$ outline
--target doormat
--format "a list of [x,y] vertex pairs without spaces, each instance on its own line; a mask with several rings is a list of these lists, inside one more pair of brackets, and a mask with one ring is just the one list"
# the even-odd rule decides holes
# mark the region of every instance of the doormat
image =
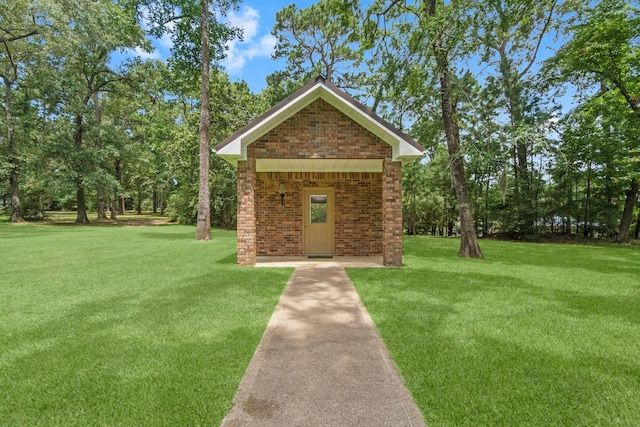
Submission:
[[331,259],[334,257],[331,255],[308,255],[308,259]]

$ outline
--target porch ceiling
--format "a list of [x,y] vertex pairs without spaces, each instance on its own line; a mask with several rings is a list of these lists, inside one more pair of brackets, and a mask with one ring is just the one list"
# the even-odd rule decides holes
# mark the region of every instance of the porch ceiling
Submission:
[[383,168],[383,163],[382,159],[310,159],[256,159],[256,171],[259,172],[382,172]]

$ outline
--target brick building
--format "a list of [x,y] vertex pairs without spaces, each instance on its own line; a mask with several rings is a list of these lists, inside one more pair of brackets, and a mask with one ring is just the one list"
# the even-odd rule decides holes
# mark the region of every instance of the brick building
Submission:
[[425,149],[332,84],[318,77],[216,146],[216,153],[237,167],[238,208],[237,227],[238,264],[255,265],[257,256],[382,256],[385,266],[402,266],[402,164],[422,156]]

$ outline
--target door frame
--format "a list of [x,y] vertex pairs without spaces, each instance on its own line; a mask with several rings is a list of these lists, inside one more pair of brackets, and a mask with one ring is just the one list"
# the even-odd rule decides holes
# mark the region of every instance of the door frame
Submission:
[[[306,187],[302,189],[302,249],[303,255],[333,255],[334,253],[335,224],[334,220],[335,204],[335,193],[333,187]],[[306,251],[307,228],[309,223],[307,220],[308,215],[310,215],[310,208],[308,202],[310,195],[319,193],[327,195],[327,224],[330,229],[330,242],[331,250],[327,253],[312,253]]]

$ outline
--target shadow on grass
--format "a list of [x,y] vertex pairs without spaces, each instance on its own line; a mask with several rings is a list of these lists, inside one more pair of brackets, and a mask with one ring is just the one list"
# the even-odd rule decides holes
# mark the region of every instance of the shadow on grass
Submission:
[[429,301],[438,301],[424,309],[440,310],[442,303],[453,304],[473,298],[474,294],[490,291],[495,293],[498,297],[521,298],[532,298],[554,304],[559,304],[557,309],[559,313],[566,314],[584,319],[606,316],[613,317],[625,322],[640,324],[640,293],[601,295],[589,287],[585,287],[584,291],[546,287],[536,283],[509,276],[507,272],[503,275],[495,275],[472,272],[447,273],[426,268],[407,269],[390,271],[349,270],[349,275],[354,277],[354,281],[362,281],[366,283],[385,283],[385,289],[373,295],[377,298],[388,300],[404,299],[404,294],[408,296],[406,303],[411,304],[411,299],[415,296],[420,297],[429,296]]
[[176,225],[178,224],[169,223],[165,221],[143,220],[132,219],[130,220],[93,220],[85,224],[80,223],[63,221],[47,221],[39,222],[36,224],[45,225],[49,225],[58,227],[167,227]]
[[574,316],[579,316],[583,318],[595,318],[603,316],[614,317],[622,321],[640,325],[640,294],[630,295],[589,295],[575,291],[561,290],[548,291],[547,289],[538,293],[542,296],[551,293],[546,297],[550,300],[562,303]]
[[532,266],[544,269],[550,267],[566,269],[576,268],[597,273],[622,273],[640,276],[640,263],[636,262],[640,255],[640,246],[623,245],[619,246],[598,246],[510,242],[490,240],[481,240],[480,244],[486,259],[478,260],[458,258],[456,254],[459,247],[459,238],[440,238],[417,236],[405,237],[404,244],[405,262],[411,267],[414,256],[417,265],[425,261],[446,263],[455,268],[456,263],[480,262],[486,265],[493,266],[496,262],[511,266]]
[[[59,232],[56,228],[51,226],[51,224],[41,223],[24,223],[16,224],[9,223],[0,225],[0,238],[5,239],[20,239],[53,235]],[[73,228],[69,228],[74,231],[72,232],[83,233],[91,229],[87,227],[77,227]]]
[[237,252],[234,253],[222,258],[215,261],[216,264],[235,265],[237,264]]
[[143,232],[139,234],[140,236],[151,239],[166,240],[179,240],[183,241],[188,240],[195,240],[194,234],[192,230],[187,230],[182,232],[164,232],[160,233],[156,232]]

